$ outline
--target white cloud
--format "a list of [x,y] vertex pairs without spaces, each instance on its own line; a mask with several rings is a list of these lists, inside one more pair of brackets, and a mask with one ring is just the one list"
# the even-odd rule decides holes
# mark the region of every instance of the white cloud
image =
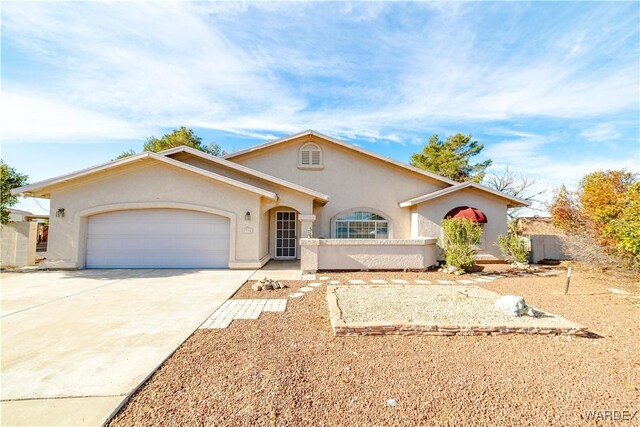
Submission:
[[[517,55],[502,62],[486,63],[476,56],[477,52],[468,37],[461,39],[458,47],[450,47],[447,42],[434,46],[430,44],[426,47],[430,52],[421,52],[419,63],[409,68],[402,89],[406,103],[402,111],[405,116],[425,116],[456,119],[492,120],[528,116],[542,116],[564,118],[572,118],[604,114],[638,108],[640,93],[640,82],[637,63],[626,64],[614,70],[589,71],[582,62],[562,63],[551,57],[525,61]],[[458,44],[453,34],[451,46]]]
[[595,126],[590,127],[582,131],[579,135],[590,141],[594,142],[598,142],[611,141],[619,139],[623,134],[611,123],[602,123]]
[[[101,111],[152,127],[162,127],[198,123],[220,128],[235,127],[239,117],[259,118],[264,111],[285,116],[305,106],[304,102],[291,95],[286,87],[264,70],[260,61],[228,41],[215,26],[204,21],[188,3],[71,3],[64,6],[38,3],[7,5],[3,22],[6,36],[48,62],[52,68],[65,70],[56,79],[57,86],[43,87],[44,97],[55,98],[61,104],[74,105],[76,109]],[[17,135],[20,126],[28,124],[21,121],[14,124],[11,136]],[[55,110],[53,104],[40,103],[41,110],[47,106]],[[32,130],[25,126],[21,129],[25,136]]]
[[149,128],[139,127],[133,123],[84,109],[64,104],[34,95],[19,94],[3,91],[0,109],[1,113],[1,132],[3,141],[44,142],[48,141],[65,142],[83,142],[87,140],[128,139],[140,138],[150,133]]
[[531,192],[545,191],[540,198],[541,203],[533,204],[535,208],[546,210],[545,204],[551,200],[554,190],[564,184],[573,189],[577,188],[579,180],[586,174],[600,170],[626,169],[631,172],[640,172],[640,163],[637,157],[639,153],[622,159],[603,156],[596,158],[585,158],[577,154],[573,156],[563,156],[552,154],[551,149],[552,145],[558,142],[556,138],[549,136],[529,134],[524,136],[506,140],[490,145],[485,149],[484,154],[493,160],[493,164],[489,172],[499,174],[507,166],[513,171],[524,175],[536,181]]
[[[528,117],[581,118],[638,108],[639,88],[637,57],[620,55],[608,63],[593,65],[599,54],[615,51],[616,42],[637,33],[635,22],[626,20],[612,30],[592,27],[595,13],[586,13],[575,21],[550,20],[539,32],[518,40],[517,49],[510,44],[530,17],[516,4],[509,20],[483,33],[485,13],[471,5],[442,3],[424,4],[237,3],[133,2],[22,3],[6,3],[3,12],[3,37],[53,71],[44,81],[30,81],[29,97],[41,98],[38,117],[56,116],[62,104],[65,118],[76,114],[76,109],[100,124],[96,126],[75,125],[69,120],[68,136],[63,125],[51,127],[50,139],[86,134],[84,128],[95,127],[109,137],[180,125],[212,128],[264,139],[273,134],[295,132],[310,128],[347,137],[406,143],[398,130],[419,131],[461,123]],[[33,125],[24,117],[12,124],[9,138],[29,138]],[[396,25],[385,25],[391,9],[396,12]],[[18,94],[14,81],[4,79],[5,88]],[[491,14],[500,7],[482,5]]]

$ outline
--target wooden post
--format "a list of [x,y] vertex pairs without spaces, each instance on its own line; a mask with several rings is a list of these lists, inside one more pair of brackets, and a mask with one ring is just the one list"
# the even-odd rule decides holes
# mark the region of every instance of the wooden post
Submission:
[[570,283],[571,275],[571,271],[572,271],[571,267],[569,267],[567,272],[567,276],[565,288],[564,294],[567,295],[568,293]]

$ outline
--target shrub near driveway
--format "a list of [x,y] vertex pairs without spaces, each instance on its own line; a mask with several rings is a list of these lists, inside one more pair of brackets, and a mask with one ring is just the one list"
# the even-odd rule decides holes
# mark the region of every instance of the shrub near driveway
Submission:
[[[113,420],[111,425],[217,425],[305,425],[360,426],[403,425],[512,426],[584,425],[583,412],[600,409],[623,410],[637,408],[640,375],[636,365],[640,307],[605,290],[611,285],[612,277],[578,272],[574,275],[570,296],[563,297],[564,277],[531,277],[500,279],[479,286],[504,294],[521,294],[533,305],[579,322],[605,337],[601,339],[531,336],[453,337],[333,337],[328,317],[325,286],[318,288],[298,300],[290,300],[285,313],[263,313],[259,320],[234,321],[228,329],[196,332],[152,377]],[[346,283],[348,279],[422,279],[434,281],[447,275],[436,273],[355,273],[329,274],[332,279]],[[389,398],[397,401],[397,407],[387,405]]]

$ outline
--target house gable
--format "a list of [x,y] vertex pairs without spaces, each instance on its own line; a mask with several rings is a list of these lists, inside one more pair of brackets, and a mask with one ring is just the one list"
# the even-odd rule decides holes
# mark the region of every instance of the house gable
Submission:
[[501,259],[501,253],[499,248],[495,243],[499,235],[507,233],[507,216],[508,200],[468,186],[457,191],[449,192],[438,197],[426,200],[407,209],[415,213],[414,234],[419,237],[441,237],[441,222],[452,209],[463,206],[473,207],[483,212],[487,218],[488,222],[482,225],[483,229],[483,247],[481,247],[481,254],[483,259]]
[[272,200],[277,198],[276,194],[259,187],[202,169],[174,159],[149,152],[143,153],[82,170],[24,186],[12,190],[12,194],[19,195],[28,195],[46,198],[52,190],[68,186],[83,185],[93,180],[143,165],[150,163],[161,163],[184,172],[198,175],[236,188],[254,193]]
[[[318,237],[331,238],[332,234],[331,219],[342,212],[354,208],[369,208],[382,212],[394,225],[393,236],[408,236],[410,232],[409,211],[398,206],[401,202],[419,194],[437,191],[452,185],[421,171],[417,172],[410,167],[405,167],[376,155],[372,156],[314,134],[303,134],[294,138],[256,150],[250,150],[236,156],[226,156],[232,161],[242,165],[328,195],[331,201],[320,210],[313,211],[317,218],[315,224],[314,235]],[[311,144],[320,149],[321,164],[301,164],[301,150]]]
[[284,191],[292,191],[313,197],[315,202],[321,205],[327,204],[329,197],[327,195],[296,184],[241,165],[236,163],[219,158],[185,146],[181,146],[176,148],[164,151],[159,154],[195,167],[221,175],[231,179],[239,181],[277,193]]
[[530,206],[531,203],[525,200],[512,196],[506,194],[490,188],[473,182],[466,182],[434,192],[425,194],[399,203],[401,207],[410,207],[431,200],[437,199],[452,193],[467,189],[474,192],[482,193],[483,196],[499,200],[504,203],[506,203],[509,208]]
[[[270,150],[281,145],[304,140],[312,144],[318,140],[345,148],[361,155],[367,156],[408,171],[454,186],[456,182],[447,178],[409,165],[361,148],[332,137],[328,136],[312,130],[308,130],[303,132],[255,146],[228,154],[222,157],[242,164],[242,159],[253,156],[257,154],[264,154],[264,150]],[[299,153],[299,160],[301,160],[303,153]],[[301,161],[299,161],[299,166],[303,166]],[[320,160],[323,154],[319,154]],[[303,144],[302,149],[306,148]]]

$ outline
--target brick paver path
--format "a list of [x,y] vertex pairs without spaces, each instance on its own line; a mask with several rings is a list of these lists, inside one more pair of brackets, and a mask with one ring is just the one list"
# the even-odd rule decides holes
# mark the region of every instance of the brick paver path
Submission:
[[228,327],[232,320],[241,319],[257,319],[262,312],[284,312],[286,309],[287,299],[241,299],[233,300],[228,300],[213,313],[203,324],[200,329],[220,329]]

